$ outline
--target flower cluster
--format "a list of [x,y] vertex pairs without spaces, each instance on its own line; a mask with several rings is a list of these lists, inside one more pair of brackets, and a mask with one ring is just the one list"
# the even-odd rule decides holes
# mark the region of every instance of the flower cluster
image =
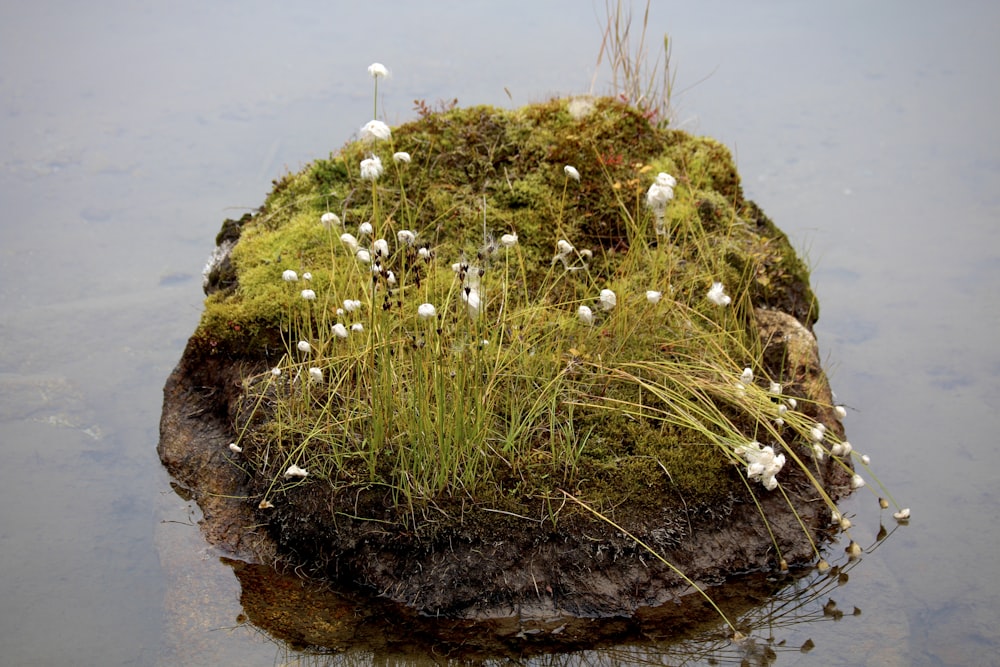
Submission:
[[736,447],[735,453],[745,459],[747,466],[747,478],[759,481],[769,491],[776,489],[778,483],[776,477],[784,465],[786,457],[782,454],[775,454],[771,446],[762,446],[756,441]]

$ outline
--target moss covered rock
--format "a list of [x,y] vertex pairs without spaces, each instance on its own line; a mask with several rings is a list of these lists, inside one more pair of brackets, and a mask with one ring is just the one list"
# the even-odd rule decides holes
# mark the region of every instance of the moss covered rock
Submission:
[[[729,150],[715,141],[653,126],[636,110],[610,99],[555,100],[511,111],[482,106],[428,114],[393,130],[390,142],[356,142],[279,180],[259,211],[225,223],[206,274],[205,313],[167,387],[160,450],[165,465],[205,503],[210,534],[245,559],[286,561],[313,577],[362,587],[426,613],[478,618],[521,614],[597,616],[624,615],[742,572],[813,562],[835,499],[849,488],[850,460],[828,454],[842,437],[810,330],[818,312],[805,267],[783,233],[744,195]],[[765,490],[746,448],[758,440],[788,461],[775,478],[784,493]],[[660,210],[646,205],[647,190],[660,172],[676,178],[672,201]],[[363,179],[358,164],[377,156],[385,170],[377,180]],[[717,305],[705,296],[715,283],[723,285],[731,305]],[[827,425],[827,441],[814,443],[808,435],[817,420]],[[436,305],[428,319],[420,304]]]

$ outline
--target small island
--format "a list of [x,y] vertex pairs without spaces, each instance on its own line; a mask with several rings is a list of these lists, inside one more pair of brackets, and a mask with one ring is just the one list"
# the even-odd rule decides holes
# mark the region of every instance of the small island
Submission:
[[730,151],[716,141],[660,126],[618,98],[561,98],[513,110],[422,106],[417,120],[392,128],[374,120],[338,151],[278,180],[258,211],[224,223],[205,274],[206,309],[166,387],[158,454],[176,482],[201,505],[206,538],[238,560],[286,568],[308,578],[392,601],[423,615],[459,619],[626,617],[693,594],[711,600],[713,586],[743,574],[825,566],[821,545],[841,527],[835,502],[860,484],[811,331],[819,312],[806,267],[782,232],[744,195]]

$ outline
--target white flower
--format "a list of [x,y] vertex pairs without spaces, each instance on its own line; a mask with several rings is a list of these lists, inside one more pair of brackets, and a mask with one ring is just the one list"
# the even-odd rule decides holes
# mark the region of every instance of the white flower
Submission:
[[347,338],[348,332],[344,324],[338,322],[332,326],[332,332],[336,337],[341,338]]
[[785,464],[785,456],[781,454],[775,454],[773,448],[769,446],[762,447],[758,442],[754,441],[747,444],[736,447],[735,453],[743,457],[747,465],[747,477],[752,480],[758,480],[769,491],[774,490],[778,483],[776,477]]
[[362,140],[388,140],[391,136],[391,130],[387,124],[378,120],[371,120],[363,126],[360,131]]
[[359,300],[346,299],[343,303],[343,307],[346,312],[353,312],[361,308],[362,302]]
[[233,452],[239,454],[237,453],[242,453],[243,449],[235,443],[230,443],[228,447]]
[[857,489],[865,486],[866,483],[863,477],[859,474],[853,474],[850,484],[852,489]]
[[418,308],[418,316],[423,319],[428,319],[432,318],[436,316],[436,309],[434,305],[430,303],[422,303]]
[[571,243],[564,239],[560,239],[557,243],[557,257],[563,257],[573,252],[574,248]]
[[300,467],[295,464],[291,464],[284,474],[285,478],[295,477],[300,478],[304,478],[308,476],[308,471]]
[[311,281],[312,279],[312,274],[309,272],[304,272],[302,275],[302,279],[307,281]]
[[311,381],[315,383],[319,383],[323,382],[323,373],[321,369],[317,367],[311,367],[309,370],[309,374]]
[[676,179],[672,176],[664,172],[660,172],[657,176],[655,180],[656,184],[662,187],[667,187],[672,188],[676,187]]
[[335,214],[331,212],[325,212],[321,217],[321,222],[325,227],[329,228],[334,225],[339,226],[342,224],[340,218]]
[[401,151],[393,154],[393,159],[395,163],[411,163],[411,157],[409,153]]
[[366,264],[371,262],[371,253],[366,249],[362,248],[357,251],[356,255],[356,259],[361,262]]
[[853,447],[850,442],[845,440],[841,443],[842,455],[846,456],[850,455],[853,450]]
[[712,286],[707,295],[707,298],[713,303],[719,306],[728,306],[731,302],[731,297],[725,294],[723,284],[720,282],[713,282]]
[[297,348],[300,352],[307,353],[311,351],[311,346],[308,342],[304,340],[300,340],[297,344]]
[[470,317],[475,317],[479,314],[481,303],[481,297],[477,289],[466,287],[462,292],[462,299],[466,304]]
[[825,436],[826,428],[822,423],[816,423],[810,430],[810,434],[811,438],[814,442],[818,443],[822,442]]
[[674,197],[673,187],[661,185],[654,182],[648,190],[646,200],[647,206],[657,211],[662,211],[666,206]]
[[298,280],[297,273],[293,270],[284,270],[282,275],[282,279],[287,282],[294,282]]
[[649,304],[657,304],[661,300],[662,296],[662,292],[653,290],[646,290],[646,298]]
[[787,403],[790,408],[793,409],[797,408],[797,400],[793,397],[789,398],[788,397]]
[[367,68],[370,76],[376,79],[389,77],[389,73],[388,69],[382,63],[374,62]]
[[397,281],[395,275],[393,271],[390,270],[386,272],[386,283],[391,286],[391,285],[395,285]]
[[615,292],[609,289],[601,290],[599,299],[603,310],[608,311],[614,309],[617,303],[617,298]]
[[362,179],[365,180],[375,181],[383,174],[383,167],[380,158],[373,155],[361,161],[360,166],[360,174]]
[[903,508],[897,512],[893,513],[893,517],[898,521],[906,521],[910,519],[911,513],[910,508]]
[[359,248],[359,243],[356,237],[349,233],[343,233],[340,237],[341,242],[348,247],[348,248],[352,253],[356,253]]
[[749,384],[753,382],[753,371],[749,366],[743,369],[740,377],[741,381],[746,384]]
[[351,325],[350,330],[356,332],[361,332],[365,329],[364,328],[363,324],[360,322],[356,322]]
[[578,318],[584,325],[592,325],[594,320],[593,312],[589,307],[585,305],[580,305],[577,311]]
[[314,291],[310,289],[305,289],[301,291],[301,295],[303,299],[311,301],[316,299],[316,295]]
[[373,234],[373,227],[370,222],[363,222],[359,227],[359,234],[363,236],[369,236]]
[[397,239],[400,244],[411,245],[415,243],[416,237],[415,233],[410,230],[404,229],[397,232]]
[[590,249],[584,249],[579,252],[580,258],[585,262],[591,261],[589,260],[592,259],[593,253]]
[[[780,395],[782,390],[781,384],[776,382],[772,381],[769,387],[769,393],[776,395]],[[784,407],[783,405],[779,407]]]
[[271,375],[275,377],[279,377],[282,373],[282,371],[280,367],[276,366],[271,369]]
[[788,410],[788,406],[783,404],[778,405],[778,413],[781,414],[785,414]]
[[501,246],[508,248],[515,246],[518,242],[518,238],[516,233],[510,233],[500,236],[500,242]]
[[431,250],[426,247],[422,247],[418,249],[418,256],[422,259],[429,260],[431,256]]
[[871,460],[869,455],[866,454],[861,456],[861,459],[864,465],[869,465]]
[[389,246],[386,239],[376,239],[372,245],[372,250],[376,257],[389,257]]
[[580,174],[576,168],[569,165],[564,166],[564,171],[567,177],[571,178],[576,181],[580,181]]
[[834,409],[836,414],[838,418],[843,419],[846,417],[847,413],[846,408],[842,405],[837,405]]

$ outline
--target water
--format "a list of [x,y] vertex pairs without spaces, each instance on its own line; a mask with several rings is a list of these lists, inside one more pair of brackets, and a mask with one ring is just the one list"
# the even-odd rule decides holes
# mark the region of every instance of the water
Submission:
[[[282,10],[262,3],[103,3],[100,7],[54,2],[0,8],[0,437],[5,458],[0,471],[0,654],[5,664],[147,665],[312,662],[238,621],[240,584],[189,522],[197,514],[173,492],[155,454],[162,385],[200,315],[200,271],[221,220],[260,205],[272,179],[338,147],[371,116],[366,65],[378,59],[392,68],[383,103],[391,123],[410,118],[413,99],[513,105],[589,90],[603,8],[562,0],[545,3],[436,3],[433,10],[402,2],[357,3],[347,8],[305,1]],[[653,7],[653,34],[671,32],[679,75],[678,118],[685,129],[714,136],[733,148],[747,191],[810,258],[823,312],[817,330],[837,395],[852,408],[846,423],[852,444],[871,455],[880,477],[915,518],[851,570],[849,583],[828,594],[848,613],[838,620],[818,612],[771,630],[788,648],[813,641],[812,651],[779,650],[774,664],[999,664],[1000,586],[990,567],[1000,542],[993,520],[998,511],[1000,356],[994,343],[1000,323],[1000,131],[996,123],[999,8],[990,3],[885,2],[877,3],[688,3]],[[860,535],[874,537],[879,523],[874,497],[862,491],[846,504]],[[560,664],[637,661],[651,656],[625,647],[553,659]],[[350,661],[423,659],[419,653],[380,654],[361,647]]]

